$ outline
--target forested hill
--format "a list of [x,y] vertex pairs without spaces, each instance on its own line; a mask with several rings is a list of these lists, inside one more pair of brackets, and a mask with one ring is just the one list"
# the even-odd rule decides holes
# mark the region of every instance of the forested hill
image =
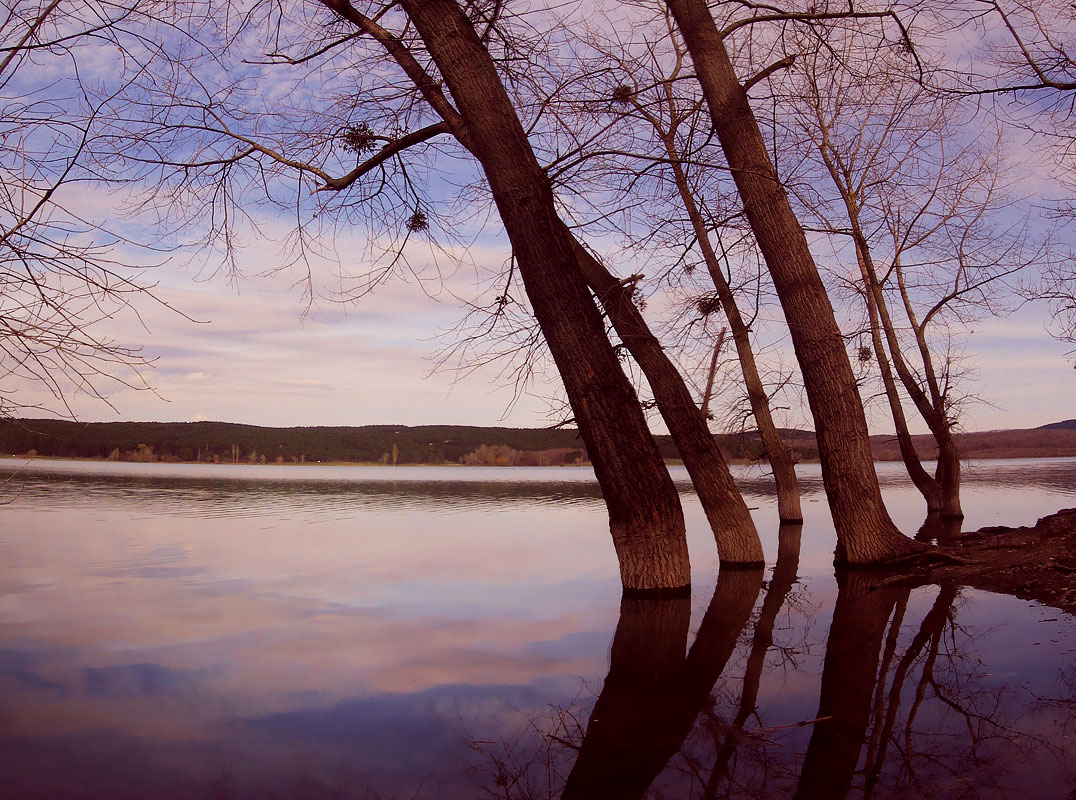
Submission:
[[1039,427],[1035,430],[1076,430],[1076,419],[1071,419],[1048,424]]
[[12,454],[36,451],[37,455],[138,460],[219,461],[223,462],[260,460],[293,462],[320,461],[377,462],[392,459],[394,446],[398,463],[429,463],[456,462],[482,445],[500,445],[521,451],[561,449],[574,450],[577,458],[584,451],[575,430],[487,428],[459,426],[390,426],[273,428],[221,422],[164,423],[146,422],[87,423],[35,419],[0,421],[0,452]]
[[[0,419],[0,453],[142,461],[295,462],[328,461],[393,463],[410,464],[447,463],[498,464],[570,464],[585,459],[585,447],[576,430],[435,425],[429,426],[376,425],[353,427],[308,427],[276,428],[218,422],[167,423],[147,422],[84,423],[39,419]],[[729,458],[757,458],[762,452],[756,435],[717,437]],[[809,459],[815,456],[813,433],[788,430],[801,458]],[[668,435],[657,439],[664,456],[673,460],[678,456]]]
[[[144,422],[82,423],[39,419],[0,419],[0,454],[93,458],[136,461],[195,461],[257,463],[350,462],[416,464],[462,463],[488,465],[570,465],[586,459],[585,448],[576,430],[438,425],[410,427],[399,425],[276,428],[218,422]],[[957,444],[966,458],[1076,456],[1076,419],[1029,429],[957,434]],[[715,436],[727,459],[755,460],[764,454],[756,433]],[[814,436],[810,431],[782,430],[782,434],[799,461],[818,459]],[[900,454],[894,436],[871,436],[873,453],[877,460],[898,460]],[[936,453],[933,440],[925,434],[912,437],[922,457],[933,458]],[[665,459],[679,458],[669,436],[655,437]]]

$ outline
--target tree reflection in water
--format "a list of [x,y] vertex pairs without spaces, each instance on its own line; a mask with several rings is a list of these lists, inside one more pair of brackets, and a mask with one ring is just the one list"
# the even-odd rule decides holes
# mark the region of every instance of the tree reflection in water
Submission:
[[1071,777],[1063,742],[1050,741],[1049,733],[1071,730],[1076,685],[1060,700],[1042,698],[1028,708],[1018,690],[988,673],[976,651],[983,629],[964,629],[956,619],[961,605],[959,586],[942,585],[920,621],[907,620],[911,608],[909,588],[879,586],[879,575],[860,572],[838,574],[838,592],[826,645],[817,710],[812,719],[787,718],[792,711],[772,705],[764,712],[766,663],[783,665],[791,676],[811,656],[807,634],[776,649],[774,631],[782,610],[795,619],[790,627],[802,632],[814,610],[795,587],[799,553],[799,526],[782,526],[778,561],[751,629],[749,621],[764,578],[761,571],[724,571],[689,651],[690,601],[624,599],[611,651],[609,672],[584,728],[579,706],[555,710],[554,723],[543,728],[542,755],[530,754],[529,765],[542,764],[546,771],[542,781],[518,781],[501,760],[486,794],[504,798],[748,798],[791,797],[799,799],[948,797],[981,798],[1067,796],[1065,790],[1031,765],[1050,762]]
[[915,536],[916,540],[926,542],[936,541],[939,545],[955,544],[959,538],[962,531],[963,520],[959,518],[947,517],[935,513],[928,514]]
[[592,712],[576,763],[568,778],[563,794],[564,800],[641,798],[669,760],[680,749],[735,648],[738,639],[749,618],[763,581],[763,570],[722,570],[712,599],[690,651],[684,657],[690,617],[690,599],[654,600],[624,599],[612,647],[609,674]]

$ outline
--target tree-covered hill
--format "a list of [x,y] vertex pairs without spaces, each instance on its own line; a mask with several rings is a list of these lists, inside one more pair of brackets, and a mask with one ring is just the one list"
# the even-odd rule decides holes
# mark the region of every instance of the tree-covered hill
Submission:
[[[244,462],[259,461],[292,463],[316,461],[377,462],[409,464],[468,463],[553,464],[574,463],[585,457],[585,448],[576,430],[438,425],[412,427],[400,425],[276,428],[220,422],[131,422],[87,423],[42,419],[4,419],[0,421],[0,453],[101,459]],[[760,457],[762,448],[755,434],[717,436],[726,456],[737,459]],[[812,433],[788,430],[794,448],[802,458],[809,459],[815,455]],[[678,456],[669,436],[658,436],[658,444],[665,458],[674,459]]]
[[1035,430],[1076,430],[1076,419],[1070,419],[1041,426]]

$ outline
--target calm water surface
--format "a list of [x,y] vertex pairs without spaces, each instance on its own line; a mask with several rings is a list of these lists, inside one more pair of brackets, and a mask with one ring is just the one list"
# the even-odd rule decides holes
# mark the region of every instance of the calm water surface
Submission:
[[[0,798],[609,798],[674,797],[1068,798],[1076,795],[1076,631],[1071,618],[1049,608],[957,587],[872,589],[869,577],[836,581],[831,563],[834,540],[817,466],[800,466],[807,520],[802,528],[778,528],[772,484],[758,469],[738,471],[771,562],[765,573],[729,572],[718,579],[712,538],[682,470],[676,470],[688,517],[694,584],[690,600],[622,602],[602,501],[590,470],[562,468],[399,468],[149,465],[2,460],[3,505],[0,509]],[[1076,460],[978,462],[967,469],[965,530],[992,524],[1018,525],[1076,503]],[[891,513],[909,534],[921,525],[924,505],[896,464],[879,466]]]

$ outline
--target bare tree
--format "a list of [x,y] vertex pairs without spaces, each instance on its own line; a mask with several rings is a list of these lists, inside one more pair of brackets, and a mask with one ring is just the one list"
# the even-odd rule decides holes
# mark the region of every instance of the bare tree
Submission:
[[[1062,0],[970,0],[953,4],[954,10],[943,5],[947,22],[970,40],[959,63],[951,63],[942,41],[936,45],[924,36],[923,50],[941,50],[934,57],[945,65],[931,85],[946,97],[973,98],[994,113],[1006,125],[1028,133],[1041,150],[1041,164],[1058,186],[1039,197],[1048,214],[1070,227],[1076,219],[1076,137],[1073,133],[1076,115],[1076,7]],[[1049,330],[1061,341],[1076,342],[1076,257],[1071,250],[1043,262],[1038,280],[1025,281],[1024,296],[1049,303],[1054,316]]]
[[[748,510],[736,487],[718,447],[709,432],[681,375],[651,332],[633,300],[632,281],[619,279],[571,235],[557,218],[557,236],[567,238],[575,254],[580,274],[596,295],[623,344],[640,365],[652,389],[659,409],[676,443],[711,524],[722,561],[755,566],[763,564],[761,546]],[[433,41],[445,42],[445,58],[459,58],[454,48],[462,42],[459,33],[434,24],[422,25],[415,16],[422,10],[418,7],[408,11],[421,34],[426,48],[433,57],[462,111],[476,87],[462,81],[455,84],[446,72],[448,65],[437,58]],[[458,126],[452,132],[482,163],[522,270],[525,261],[517,238],[525,234],[521,229],[513,236],[514,217],[522,216],[521,209],[506,206],[498,197],[498,187],[488,152],[480,152],[477,139],[484,135],[473,127],[469,132]],[[544,331],[546,327],[534,298],[534,291],[527,285],[532,304]],[[529,161],[537,163],[529,141],[521,140]],[[549,203],[548,214],[552,217],[556,214],[551,193],[543,201]],[[548,178],[535,174],[526,180],[548,183]],[[480,54],[472,48],[468,57],[479,58]],[[505,93],[505,109],[511,108],[511,102]],[[522,150],[512,159],[517,162],[525,154]],[[503,191],[519,192],[506,183]],[[517,182],[524,178],[518,173],[512,180]],[[558,360],[562,376],[566,366]],[[439,12],[443,15],[449,13],[447,7]]]
[[[793,459],[778,433],[769,398],[752,346],[750,324],[738,305],[722,236],[745,236],[715,208],[730,188],[706,180],[717,173],[705,162],[710,126],[703,121],[702,97],[683,85],[689,74],[673,21],[665,12],[650,27],[640,24],[632,28],[638,41],[622,41],[596,30],[587,32],[582,44],[596,53],[581,65],[561,94],[565,127],[586,133],[561,154],[555,166],[557,177],[602,228],[607,226],[627,241],[628,250],[650,263],[673,262],[666,279],[671,285],[684,281],[699,256],[710,279],[690,311],[706,317],[713,311],[723,311],[728,322],[752,413],[776,481],[780,519],[802,520]],[[591,192],[601,200],[587,204]],[[569,94],[578,85],[576,97]]]
[[[767,263],[789,327],[815,424],[826,491],[837,534],[837,560],[850,563],[870,563],[915,554],[921,547],[900,533],[885,509],[872,460],[865,416],[855,379],[829,299],[803,232],[771,159],[745,89],[736,74],[726,46],[736,31],[756,23],[818,17],[818,12],[801,13],[758,9],[755,15],[732,21],[719,29],[704,0],[666,0],[692,58],[709,109],[714,128],[741,197],[744,209]],[[834,16],[851,14],[844,10]]]
[[[366,13],[347,3],[324,3],[345,27],[332,29],[332,49],[346,54],[357,41],[360,57],[371,63],[370,47],[383,55],[371,61],[404,76],[371,89],[368,104],[393,117],[397,131],[410,123],[415,129],[380,138],[367,123],[346,122],[350,107],[336,109],[346,144],[359,155],[358,164],[342,175],[329,171],[339,154],[323,153],[292,131],[277,131],[268,113],[246,121],[240,105],[229,110],[229,86],[214,91],[195,83],[205,98],[180,96],[170,84],[163,87],[179,121],[169,121],[140,158],[152,169],[166,172],[164,183],[210,191],[221,215],[207,220],[207,240],[229,244],[234,216],[245,213],[234,197],[235,174],[248,169],[270,188],[272,177],[290,172],[314,181],[318,195],[356,193],[343,202],[377,207],[396,202],[420,203],[413,176],[417,168],[396,159],[445,135],[477,160],[514,249],[509,281],[518,274],[565,385],[574,414],[609,500],[614,537],[619,546],[645,527],[682,526],[671,499],[659,514],[639,492],[650,479],[657,497],[672,492],[668,478],[640,479],[635,470],[654,470],[655,449],[620,369],[601,328],[586,287],[594,292],[623,344],[642,367],[689,470],[712,525],[722,562],[761,565],[762,551],[751,517],[681,375],[650,331],[633,300],[631,284],[616,277],[573,236],[558,216],[553,193],[511,99],[505,90],[489,48],[499,31],[500,18],[475,23],[451,2],[437,9],[437,23],[422,3],[401,12],[382,9]],[[305,39],[324,20],[279,20],[268,11],[269,24],[279,30],[297,28],[298,47],[310,47],[312,54],[276,52],[264,59],[293,65],[330,55]],[[364,291],[380,282],[404,257],[403,244],[390,253],[391,266],[366,280]],[[406,220],[411,234],[429,226],[427,213],[416,210]],[[638,570],[662,548],[653,542],[630,570]],[[559,272],[570,268],[553,249],[567,246],[572,252],[571,276]],[[630,454],[635,440],[648,442],[646,460]],[[625,584],[642,588],[658,579],[635,576]],[[583,295],[560,287],[561,279],[573,286],[582,279]],[[300,229],[296,240],[304,244],[313,234]],[[507,304],[508,287],[501,293],[497,313]],[[193,132],[200,144],[179,141]],[[320,137],[328,141],[327,124],[322,120]],[[389,162],[397,167],[395,176],[386,174]],[[521,186],[534,195],[524,203]],[[479,59],[465,69],[460,59]],[[634,506],[648,506],[639,514],[628,510]],[[498,109],[492,110],[490,97],[497,97]],[[438,85],[439,74],[450,94]]]
[[[826,40],[826,47],[803,53],[795,70],[803,94],[785,103],[797,136],[811,146],[817,169],[803,176],[803,190],[796,193],[818,229],[852,242],[873,348],[904,462],[930,513],[960,519],[960,456],[953,436],[962,403],[957,384],[959,370],[952,353],[954,337],[980,317],[1006,307],[1000,299],[1012,292],[1008,280],[1046,254],[1046,246],[1030,240],[1026,224],[1010,220],[1029,210],[1009,189],[1000,137],[984,137],[974,114],[922,87],[920,64],[911,59],[905,47],[883,47],[872,37],[864,41],[855,30],[835,31]],[[915,449],[902,403],[901,390],[910,398],[938,445],[937,466],[933,476],[926,471]]]
[[[140,72],[146,52],[137,24],[154,8],[93,0],[14,0],[0,19],[0,416],[32,408],[71,415],[70,395],[83,393],[106,402],[110,387],[148,388],[138,371],[149,364],[137,349],[98,333],[100,323],[130,309],[135,301],[158,302],[144,279],[143,270],[160,257],[90,216],[80,189],[86,184],[108,185],[107,148],[100,146],[101,129],[132,78]],[[26,392],[43,390],[52,400],[26,400]],[[131,251],[148,260],[141,269],[131,263]]]

